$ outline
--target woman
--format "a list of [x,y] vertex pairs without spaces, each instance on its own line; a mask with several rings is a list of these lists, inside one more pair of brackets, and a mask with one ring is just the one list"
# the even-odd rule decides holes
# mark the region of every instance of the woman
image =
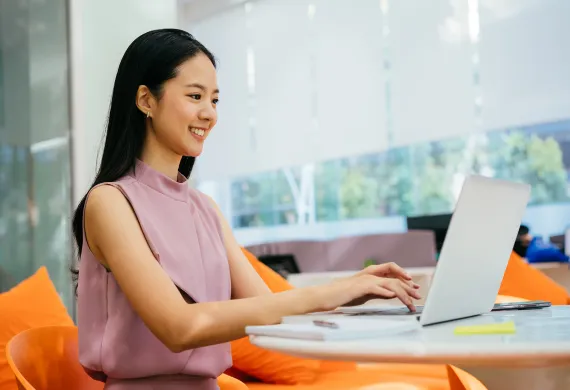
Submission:
[[99,172],[91,189],[75,211],[73,226],[80,254],[78,289],[78,316],[80,361],[90,375],[105,382],[108,389],[182,389],[216,389],[216,378],[231,365],[229,341],[243,337],[245,325],[278,324],[282,316],[332,309],[341,305],[362,303],[373,297],[398,298],[414,311],[412,298],[419,298],[415,285],[402,269],[393,264],[370,267],[356,275],[324,286],[304,288],[273,295],[247,261],[220,211],[211,199],[188,186],[187,180],[193,165],[217,119],[218,90],[214,57],[205,47],[184,31],[169,29],[148,32],[135,40],[126,51],[118,69],[112,96],[105,144]]

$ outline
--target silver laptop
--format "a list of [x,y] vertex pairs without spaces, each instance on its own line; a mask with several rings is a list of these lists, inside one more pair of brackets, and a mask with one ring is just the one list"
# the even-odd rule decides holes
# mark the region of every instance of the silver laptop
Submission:
[[493,307],[518,231],[530,197],[530,185],[511,182],[474,175],[466,178],[457,202],[440,255],[425,304],[415,313],[411,313],[403,306],[388,310],[385,305],[375,311],[373,305],[339,309],[344,313],[384,315],[405,315],[416,316],[422,326],[474,316],[490,312]]

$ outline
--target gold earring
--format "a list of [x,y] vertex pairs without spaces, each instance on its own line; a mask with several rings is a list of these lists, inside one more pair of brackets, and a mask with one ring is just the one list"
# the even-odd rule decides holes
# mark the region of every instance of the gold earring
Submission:
[[148,112],[147,113],[146,117],[149,118],[150,118],[150,111]]

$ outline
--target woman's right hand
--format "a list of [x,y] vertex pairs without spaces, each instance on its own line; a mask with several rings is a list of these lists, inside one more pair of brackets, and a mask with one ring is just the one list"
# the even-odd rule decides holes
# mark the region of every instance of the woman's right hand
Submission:
[[320,298],[323,303],[323,311],[333,310],[341,306],[352,306],[362,304],[371,299],[388,299],[397,298],[412,311],[415,311],[415,306],[412,300],[421,298],[413,283],[393,278],[381,277],[369,275],[357,275],[347,278],[340,279],[319,287]]

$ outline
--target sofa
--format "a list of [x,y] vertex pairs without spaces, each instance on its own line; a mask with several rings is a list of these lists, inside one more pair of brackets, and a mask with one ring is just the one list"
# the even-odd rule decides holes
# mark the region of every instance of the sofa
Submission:
[[365,262],[370,261],[377,263],[394,262],[405,268],[416,267],[434,267],[436,263],[435,237],[433,231],[423,230],[414,230],[403,233],[378,234],[342,237],[329,240],[306,240],[266,243],[246,246],[245,249],[257,257],[266,255],[289,254],[293,255],[301,272],[313,272],[359,270],[363,268]]

